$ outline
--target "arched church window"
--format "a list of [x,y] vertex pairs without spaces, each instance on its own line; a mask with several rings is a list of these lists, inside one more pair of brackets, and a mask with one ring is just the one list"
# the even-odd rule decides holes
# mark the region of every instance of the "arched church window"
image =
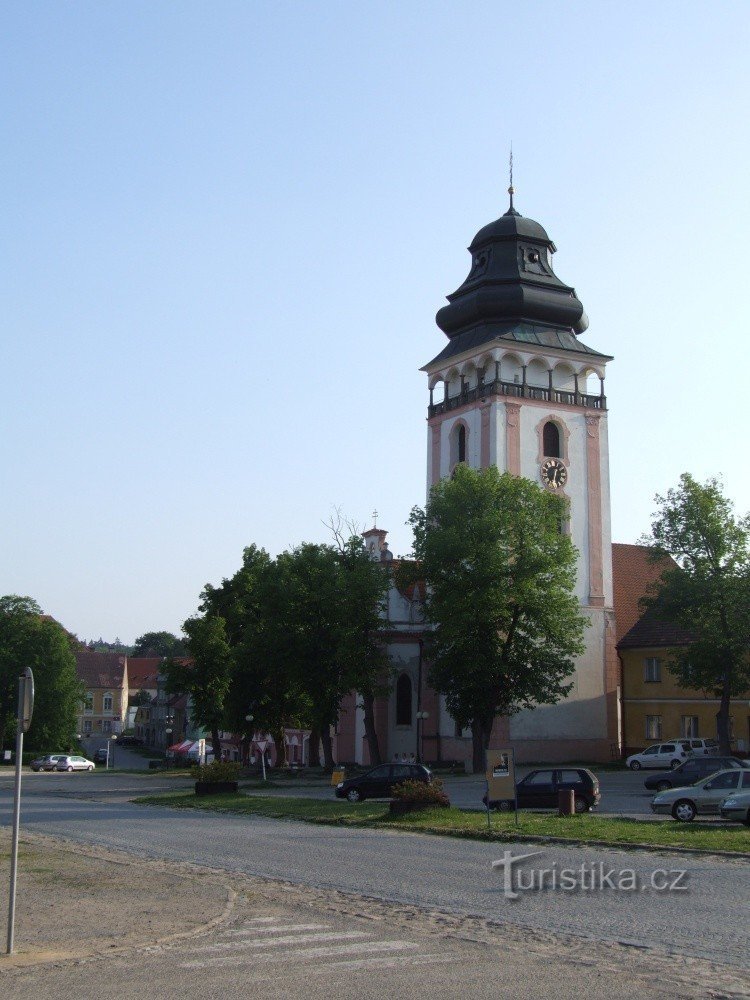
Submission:
[[466,462],[466,429],[463,424],[458,427],[457,442],[457,462]]
[[410,677],[406,674],[401,674],[397,681],[396,690],[396,725],[403,726],[412,726],[412,686]]
[[560,451],[560,434],[559,429],[553,421],[549,421],[544,425],[543,432],[543,451],[545,457],[553,457],[558,458],[562,457]]

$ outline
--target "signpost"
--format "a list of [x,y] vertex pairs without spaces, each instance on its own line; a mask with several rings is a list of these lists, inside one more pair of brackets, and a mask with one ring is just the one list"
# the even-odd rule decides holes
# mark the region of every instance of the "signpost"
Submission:
[[265,753],[268,744],[267,741],[256,741],[256,745],[260,752],[261,757],[262,771],[263,781],[266,781],[266,776]]
[[12,954],[14,941],[14,928],[19,828],[20,824],[20,801],[23,745],[23,735],[30,727],[34,704],[34,681],[31,667],[26,667],[19,677],[19,686],[16,741],[16,763],[11,858],[10,894],[9,901],[7,943],[7,954]]
[[518,823],[517,797],[515,778],[515,758],[513,748],[488,751],[486,775],[487,789],[486,793],[488,829],[490,825],[490,800],[508,802],[513,801],[514,805],[516,826]]

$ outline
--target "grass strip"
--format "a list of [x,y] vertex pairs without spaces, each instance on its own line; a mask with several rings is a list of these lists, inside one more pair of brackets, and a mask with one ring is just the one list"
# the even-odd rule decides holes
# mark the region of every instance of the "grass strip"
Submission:
[[319,824],[385,828],[487,841],[514,841],[527,839],[552,838],[583,844],[700,850],[710,852],[750,853],[750,835],[743,825],[719,822],[686,824],[671,820],[648,821],[586,813],[564,817],[548,813],[521,812],[517,827],[512,813],[492,813],[489,831],[485,812],[452,808],[426,810],[400,816],[391,816],[387,806],[380,802],[349,803],[343,800],[320,800],[305,798],[230,794],[218,796],[196,797],[193,793],[175,792],[136,798],[136,803],[241,815],[254,815],[280,819],[292,819]]

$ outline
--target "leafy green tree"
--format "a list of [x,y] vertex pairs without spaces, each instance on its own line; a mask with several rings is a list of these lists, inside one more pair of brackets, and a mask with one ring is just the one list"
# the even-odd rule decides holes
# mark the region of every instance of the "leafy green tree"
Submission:
[[[361,537],[340,538],[339,547],[308,543],[280,556],[277,562],[287,581],[289,602],[286,637],[290,657],[299,673],[299,686],[305,694],[308,707],[306,720],[311,728],[311,744],[319,735],[323,746],[325,767],[333,767],[331,731],[338,721],[343,697],[353,690],[365,697],[381,685],[386,662],[378,641],[383,622],[380,612],[388,588],[388,579],[383,567],[371,559]],[[371,760],[379,763],[379,749],[376,742],[371,748]]]
[[185,640],[167,631],[160,631],[156,632],[148,632],[136,639],[131,655],[135,657],[182,657],[187,655],[187,648]]
[[204,615],[188,619],[183,626],[187,636],[191,658],[189,661],[169,659],[164,664],[168,692],[188,694],[191,700],[191,710],[194,722],[210,731],[215,760],[220,760],[221,750],[219,732],[222,728],[226,713],[226,700],[230,685],[232,660],[224,622],[219,616]]
[[19,674],[27,665],[33,669],[35,683],[35,703],[32,721],[26,740],[29,749],[49,751],[71,748],[75,744],[78,706],[83,697],[83,685],[77,680],[75,659],[72,649],[74,641],[57,622],[43,616],[39,605],[31,598],[8,595],[0,598],[0,747],[15,734]]
[[390,564],[373,561],[360,534],[350,533],[347,538],[337,537],[337,544],[343,575],[343,592],[339,605],[340,622],[339,655],[344,677],[342,689],[357,691],[362,699],[364,729],[371,764],[380,764],[382,760],[375,723],[374,708],[375,697],[386,695],[391,685],[387,658],[383,648],[382,633],[386,625],[386,609],[391,569]]
[[653,521],[651,535],[642,540],[651,546],[655,561],[669,555],[674,562],[662,575],[643,605],[657,617],[681,627],[693,637],[692,641],[671,651],[670,666],[680,685],[719,698],[720,706],[716,716],[720,753],[730,754],[731,699],[750,689],[750,517],[738,518],[718,479],[710,479],[703,485],[686,473],[681,476],[679,486],[656,498],[658,509]]
[[566,513],[564,500],[526,479],[499,472],[494,465],[480,472],[459,464],[452,479],[444,479],[433,487],[425,509],[414,508],[409,519],[414,531],[415,571],[426,580],[425,613],[433,628],[428,644],[430,684],[446,697],[447,707],[458,724],[472,728],[474,770],[482,770],[495,717],[558,701],[571,689],[566,680],[573,671],[575,658],[583,652],[584,619],[574,595],[576,552],[569,537],[559,530]]

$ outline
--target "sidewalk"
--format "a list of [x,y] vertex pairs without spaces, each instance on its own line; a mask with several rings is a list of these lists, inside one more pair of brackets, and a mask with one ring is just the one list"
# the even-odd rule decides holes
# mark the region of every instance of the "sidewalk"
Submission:
[[152,860],[142,861],[132,856],[21,832],[19,854],[14,955],[6,955],[11,830],[4,826],[0,830],[0,973],[14,967],[101,955],[116,955],[118,950],[155,944],[203,933],[223,917],[234,895],[225,875]]

